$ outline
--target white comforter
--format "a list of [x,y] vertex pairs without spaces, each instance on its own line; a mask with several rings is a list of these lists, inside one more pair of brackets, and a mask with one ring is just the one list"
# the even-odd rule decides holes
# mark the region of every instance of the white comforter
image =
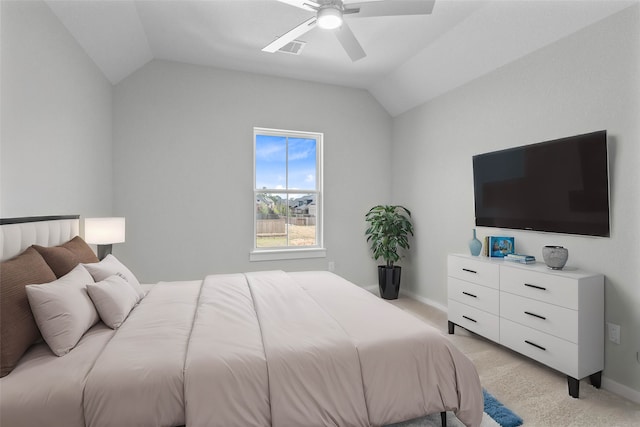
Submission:
[[461,421],[471,427],[481,423],[483,402],[479,380],[473,364],[435,329],[334,274],[325,272],[287,273],[265,272],[208,276],[204,281],[159,283],[155,285],[116,333],[100,325],[95,326],[68,355],[58,359],[41,346],[31,350],[15,371],[0,381],[0,426],[58,425],[63,426],[178,426],[379,426],[446,410],[454,410]]

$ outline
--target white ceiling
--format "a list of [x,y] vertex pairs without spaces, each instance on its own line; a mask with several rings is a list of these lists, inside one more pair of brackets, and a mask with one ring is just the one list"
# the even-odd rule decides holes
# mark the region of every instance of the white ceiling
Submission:
[[264,53],[261,48],[314,14],[274,0],[45,0],[52,10],[111,82],[116,84],[154,58],[367,89],[394,116],[581,29],[639,1],[631,0],[436,0],[432,15],[421,16],[361,17],[347,16],[346,20],[367,54],[365,58],[353,63],[330,31],[317,28],[299,38],[307,43],[299,56],[280,53]]

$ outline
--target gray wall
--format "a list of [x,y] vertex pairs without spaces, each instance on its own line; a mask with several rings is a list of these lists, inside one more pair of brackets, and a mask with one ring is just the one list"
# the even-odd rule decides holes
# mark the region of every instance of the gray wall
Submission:
[[471,157],[475,154],[603,129],[609,130],[612,238],[590,238],[558,234],[478,228],[479,236],[503,234],[516,236],[516,251],[541,257],[541,247],[548,244],[563,245],[569,249],[569,265],[606,274],[605,320],[622,325],[621,345],[606,342],[606,377],[640,392],[640,368],[635,355],[640,348],[640,269],[638,261],[640,257],[640,176],[638,170],[640,162],[640,83],[640,23],[638,6],[634,6],[569,37],[457,89],[394,119],[394,163],[393,200],[409,207],[414,213],[417,233],[403,280],[403,287],[425,298],[446,306],[446,257],[449,252],[467,253],[474,225],[472,168]]
[[84,216],[110,215],[112,204],[112,178],[111,173],[112,87],[96,66],[43,2],[16,2],[2,0],[1,51],[2,75],[1,80],[0,191],[0,216],[5,217],[56,214],[80,214]]
[[[202,278],[205,274],[270,269],[300,270],[305,269],[327,269],[329,261],[335,261],[336,272],[357,283],[367,285],[377,282],[375,263],[370,257],[364,235],[364,214],[372,205],[390,201],[390,162],[391,118],[367,91],[161,61],[153,61],[114,87],[114,207],[116,214],[127,217],[127,242],[113,248],[144,281]],[[253,242],[253,126],[324,133],[324,234],[327,258],[273,262],[248,262]]]

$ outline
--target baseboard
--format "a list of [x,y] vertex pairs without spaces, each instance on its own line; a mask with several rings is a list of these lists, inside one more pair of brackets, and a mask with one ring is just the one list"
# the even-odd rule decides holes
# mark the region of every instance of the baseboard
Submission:
[[[414,293],[410,291],[405,290],[401,288],[400,291],[400,295],[402,295],[418,301],[430,306],[434,307],[446,313],[449,309],[447,307],[435,301],[421,296]],[[374,294],[379,296],[379,285],[371,285],[363,287],[366,290]]]
[[366,286],[362,288],[366,290],[377,295],[379,294],[379,286],[377,285],[369,285],[371,286]]
[[601,387],[615,394],[625,398],[633,402],[640,404],[640,392],[606,377],[603,376]]
[[406,296],[423,303],[430,306],[434,307],[446,313],[448,312],[448,307],[428,298],[423,297],[414,293],[410,291],[404,290],[401,287],[400,294]]

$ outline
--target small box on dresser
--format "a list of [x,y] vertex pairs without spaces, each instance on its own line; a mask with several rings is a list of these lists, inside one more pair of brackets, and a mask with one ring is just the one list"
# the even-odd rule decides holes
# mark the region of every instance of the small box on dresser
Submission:
[[589,376],[593,386],[600,387],[601,375],[604,365],[604,275],[574,269],[558,270],[549,270],[542,264],[519,264],[488,258],[453,254],[448,256],[449,334],[453,333],[456,324],[538,361],[567,375],[569,394],[577,398],[579,394],[579,379]]

